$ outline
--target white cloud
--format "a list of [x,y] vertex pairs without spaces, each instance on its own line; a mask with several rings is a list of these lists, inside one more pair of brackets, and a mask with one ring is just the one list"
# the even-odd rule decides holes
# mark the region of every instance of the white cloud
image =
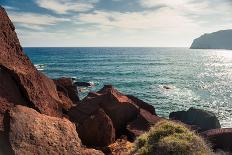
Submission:
[[93,9],[95,4],[99,1],[97,0],[36,0],[36,3],[41,7],[50,10],[54,11],[56,13],[61,14],[65,14],[69,12],[84,12]]
[[44,27],[57,24],[57,23],[69,21],[69,19],[62,18],[58,18],[50,15],[46,15],[33,13],[21,12],[22,13],[14,12],[9,12],[9,15],[11,19],[13,22],[18,24],[26,28],[34,29],[38,30],[43,28]]
[[119,28],[124,29],[129,29],[156,30],[169,30],[178,29],[182,28],[187,27],[187,28],[196,26],[192,20],[178,14],[174,11],[171,9],[167,8],[163,8],[156,11],[133,12],[122,13],[118,12],[114,12],[96,11],[94,13],[86,14],[80,14],[78,17],[78,21],[80,22],[94,24]]

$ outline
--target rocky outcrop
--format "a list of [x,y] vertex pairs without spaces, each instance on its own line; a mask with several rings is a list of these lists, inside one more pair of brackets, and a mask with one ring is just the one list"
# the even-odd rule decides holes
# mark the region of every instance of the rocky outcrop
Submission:
[[223,30],[216,32],[202,35],[202,36],[194,40],[190,48],[193,49],[228,49],[232,50],[232,30]]
[[66,97],[70,98],[73,103],[74,104],[78,104],[80,100],[78,95],[78,91],[76,85],[75,86],[74,82],[72,78],[68,78],[62,77],[64,78],[54,79],[54,81],[55,83],[58,91],[65,95]]
[[147,111],[143,109],[140,109],[140,112],[136,119],[129,123],[128,122],[127,128],[129,137],[127,137],[133,140],[137,139],[135,138],[143,134],[150,129],[150,127],[154,125],[158,122],[164,119],[162,118],[161,118],[155,115],[153,115]]
[[182,111],[174,112],[170,113],[169,118],[171,119],[178,120],[184,123],[195,127],[192,128],[195,128],[200,132],[208,130],[213,129],[221,128],[219,121],[215,115],[211,112],[204,110],[192,108],[191,108],[187,111]]
[[101,147],[109,145],[115,141],[115,130],[113,126],[113,124],[111,120],[107,115],[102,109],[100,109],[88,117],[81,125],[77,127],[78,132],[83,143],[84,144],[88,146],[94,146]]
[[[13,85],[18,88],[13,91],[18,98],[21,98],[21,100],[17,100],[13,96],[10,101],[6,100],[11,96],[8,96],[9,90],[5,89],[1,90],[0,101],[4,101],[5,110],[10,108],[14,104],[26,104],[31,107],[42,113],[52,116],[60,116],[62,115],[60,106],[62,103],[58,95],[54,82],[38,71],[37,70],[26,55],[23,52],[16,34],[15,32],[15,28],[2,7],[0,7],[0,68],[6,73],[0,73],[11,78],[8,81],[8,85]],[[5,87],[5,82],[1,82],[0,87]]]
[[[82,128],[82,127],[86,120],[90,120],[88,119],[97,112],[101,108],[108,117],[109,117],[113,124],[116,134],[116,138],[121,137],[119,136],[124,135],[128,134],[126,127],[128,123],[133,121],[137,119],[138,118],[140,114],[140,109],[142,109],[140,106],[144,107],[154,113],[155,109],[149,108],[148,104],[144,102],[133,97],[134,100],[131,100],[128,96],[124,95],[111,86],[107,85],[99,91],[95,93],[89,93],[89,95],[81,101],[81,102],[78,106],[71,108],[68,114],[71,120],[77,124],[77,128]],[[97,125],[95,126],[99,126],[98,130],[100,131],[103,130],[108,123],[103,121],[103,122],[101,126]],[[141,110],[148,114],[151,119],[155,118],[150,112],[145,110]],[[96,144],[96,138],[92,138],[92,142],[93,144],[95,140],[95,146]],[[80,137],[82,137],[82,135],[80,132]],[[107,138],[111,139],[110,136]],[[90,136],[89,139],[91,139]],[[100,144],[99,141],[98,144]],[[102,145],[104,144],[103,142]]]
[[15,108],[11,109],[9,117],[10,117],[10,124],[9,137],[11,146],[13,150],[16,155],[31,154],[39,154],[43,155],[50,154],[50,155],[63,154],[71,155],[94,154],[98,155],[103,154],[99,151],[93,150],[89,150],[83,147],[76,131],[75,125],[68,120],[64,118],[63,119],[49,116],[41,114],[30,108],[25,107],[21,106],[16,106]]
[[221,129],[215,129],[206,131],[201,134],[209,141],[207,142],[210,142],[213,147],[213,148],[215,151],[219,149],[225,151],[232,152],[232,128],[225,128]]

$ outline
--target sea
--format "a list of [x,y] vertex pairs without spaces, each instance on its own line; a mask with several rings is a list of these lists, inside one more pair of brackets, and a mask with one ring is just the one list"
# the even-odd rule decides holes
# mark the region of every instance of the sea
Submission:
[[169,114],[174,111],[186,110],[192,107],[208,110],[216,114],[220,121],[222,127],[232,127],[232,50],[196,50],[185,48],[95,48],[49,48],[24,48],[25,53],[27,54],[37,68],[51,78],[67,77],[71,77],[80,82],[90,82],[96,86],[89,88],[79,88],[81,98],[85,97],[89,91],[97,91],[107,84],[111,84],[121,92],[125,94],[131,94],[153,105],[158,115],[164,117],[168,118]]

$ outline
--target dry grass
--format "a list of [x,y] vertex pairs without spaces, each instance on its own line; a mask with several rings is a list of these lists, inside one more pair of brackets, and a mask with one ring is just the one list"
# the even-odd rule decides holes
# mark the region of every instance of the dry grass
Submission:
[[144,155],[209,155],[213,154],[211,151],[210,147],[206,144],[204,140],[196,134],[180,124],[168,121],[162,121],[157,124],[153,127],[148,132],[137,138],[137,139],[134,144],[133,151],[132,149],[131,154]]

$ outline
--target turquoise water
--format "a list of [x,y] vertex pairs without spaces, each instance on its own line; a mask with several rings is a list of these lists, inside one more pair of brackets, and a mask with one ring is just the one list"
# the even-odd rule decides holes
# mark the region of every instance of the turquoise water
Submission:
[[[80,81],[91,81],[97,86],[90,89],[93,91],[99,90],[105,84],[111,84],[125,94],[131,94],[145,101],[150,103],[156,108],[156,112],[161,116],[167,117],[171,111],[186,110],[191,107],[203,108],[214,112],[218,117],[223,127],[232,127],[232,51],[226,50],[192,50],[185,48],[24,48],[26,53],[37,67],[40,70],[51,78],[64,77],[73,77]],[[81,97],[85,96],[89,90],[82,90]],[[162,87],[167,86],[171,88],[169,91]]]

